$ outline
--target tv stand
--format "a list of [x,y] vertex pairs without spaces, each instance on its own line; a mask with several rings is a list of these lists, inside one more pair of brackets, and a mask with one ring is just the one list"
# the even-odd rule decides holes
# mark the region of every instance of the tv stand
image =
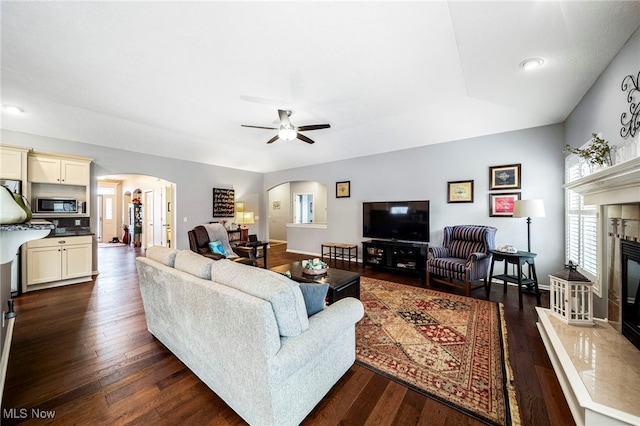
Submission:
[[426,262],[428,243],[420,243],[404,242],[389,240],[370,240],[363,242],[363,265],[386,270],[393,272],[400,272],[417,274],[421,280],[426,275]]

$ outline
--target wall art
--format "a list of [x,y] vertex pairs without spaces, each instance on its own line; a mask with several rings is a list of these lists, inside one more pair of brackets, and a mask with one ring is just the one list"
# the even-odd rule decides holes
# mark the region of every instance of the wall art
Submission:
[[521,164],[511,164],[513,165],[494,166],[489,168],[490,180],[490,190],[511,189],[521,189]]
[[473,203],[474,191],[474,180],[467,180],[465,181],[454,181],[448,182],[448,203]]
[[350,181],[343,181],[339,182],[336,182],[336,198],[345,198],[350,197]]
[[627,97],[627,101],[629,104],[629,109],[628,114],[626,111],[621,114],[621,123],[623,126],[620,131],[620,135],[624,138],[630,137],[633,138],[640,132],[640,71],[634,81],[633,75],[629,75],[624,78],[622,82],[621,88],[623,92],[628,92]]
[[235,193],[233,189],[229,189],[213,188],[213,217],[233,217],[235,213]]
[[489,197],[490,212],[489,217],[513,217],[514,204],[516,200],[520,200],[521,192],[516,192],[514,193],[508,193],[490,194]]

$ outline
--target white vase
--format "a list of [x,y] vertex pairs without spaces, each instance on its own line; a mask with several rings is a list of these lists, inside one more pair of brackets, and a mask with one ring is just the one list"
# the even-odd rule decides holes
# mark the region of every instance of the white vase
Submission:
[[15,200],[13,193],[7,188],[3,186],[0,186],[0,224],[17,224],[25,222],[27,215],[24,209],[18,205],[18,204]]

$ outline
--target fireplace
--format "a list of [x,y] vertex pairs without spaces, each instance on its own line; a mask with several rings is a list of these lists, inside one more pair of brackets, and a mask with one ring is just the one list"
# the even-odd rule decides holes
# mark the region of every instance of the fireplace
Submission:
[[621,313],[622,327],[622,334],[634,344],[640,350],[640,243],[636,242],[623,240],[621,243],[622,275]]

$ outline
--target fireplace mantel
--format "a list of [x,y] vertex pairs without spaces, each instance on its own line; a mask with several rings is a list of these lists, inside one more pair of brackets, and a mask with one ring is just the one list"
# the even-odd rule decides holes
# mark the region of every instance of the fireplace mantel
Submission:
[[640,202],[640,157],[635,158],[613,166],[605,168],[564,185],[564,188],[569,189],[584,196],[584,203],[588,205],[600,205],[634,203]]

